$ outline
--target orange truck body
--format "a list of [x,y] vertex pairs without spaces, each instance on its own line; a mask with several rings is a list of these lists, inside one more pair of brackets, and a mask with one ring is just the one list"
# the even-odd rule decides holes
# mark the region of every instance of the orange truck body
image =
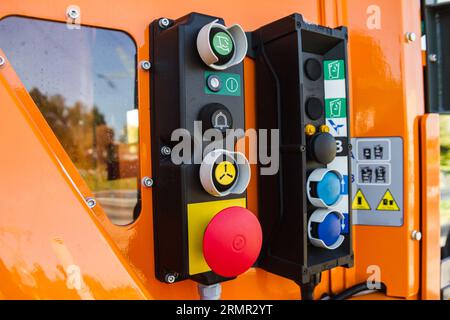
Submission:
[[[402,0],[334,0],[222,1],[219,6],[215,1],[199,0],[191,1],[133,0],[126,1],[78,0],[74,3],[82,9],[82,24],[125,31],[133,38],[137,47],[137,61],[149,59],[149,23],[161,17],[177,18],[193,11],[221,17],[228,23],[238,23],[247,31],[252,31],[270,22],[293,13],[300,13],[310,22],[333,27],[344,25],[349,28],[349,64],[351,104],[351,136],[356,137],[402,136],[404,143],[404,225],[398,228],[354,226],[355,267],[348,269],[338,268],[323,273],[321,283],[315,291],[316,297],[337,293],[370,277],[371,266],[379,266],[383,283],[387,286],[387,295],[375,294],[372,299],[439,299],[439,239],[439,116],[425,114],[422,51],[420,41],[409,42],[404,38],[407,31],[421,35],[420,1]],[[198,299],[197,285],[190,281],[169,285],[157,281],[154,274],[154,257],[151,189],[141,187],[142,209],[140,217],[130,226],[117,226],[112,224],[100,206],[90,209],[84,200],[92,194],[24,87],[6,57],[6,63],[0,70],[0,229],[0,299]],[[235,280],[223,284],[222,299],[300,299],[300,291],[296,283],[254,268]],[[15,15],[65,22],[67,6],[74,4],[72,0],[36,0],[30,1],[2,0],[0,4],[0,18]],[[140,177],[151,176],[150,117],[150,73],[140,69],[138,73],[138,101],[140,125]],[[255,128],[255,65],[251,59],[245,59],[246,128]],[[253,178],[248,193],[248,208],[258,214],[257,181]],[[413,230],[422,230],[423,240],[419,242],[411,239]]]

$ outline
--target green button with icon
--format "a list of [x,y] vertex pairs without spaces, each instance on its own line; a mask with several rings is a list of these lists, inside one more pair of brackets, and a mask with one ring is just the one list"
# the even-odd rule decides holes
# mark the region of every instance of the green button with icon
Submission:
[[219,60],[216,64],[219,65],[224,65],[230,62],[234,55],[235,50],[234,46],[234,42],[232,37],[226,30],[219,28],[212,28],[210,35],[210,44],[212,49],[216,55]]

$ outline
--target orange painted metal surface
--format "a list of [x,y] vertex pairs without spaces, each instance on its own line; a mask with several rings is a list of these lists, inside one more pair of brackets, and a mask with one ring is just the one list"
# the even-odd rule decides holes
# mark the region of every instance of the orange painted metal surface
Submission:
[[[411,239],[412,230],[420,230],[420,200],[419,117],[424,114],[423,84],[421,46],[420,41],[407,43],[404,36],[407,31],[421,35],[420,6],[418,1],[363,1],[343,1],[346,7],[347,17],[343,17],[344,24],[349,27],[351,92],[351,103],[352,137],[402,137],[404,144],[404,226],[399,228],[356,226],[355,231],[355,260],[356,282],[360,282],[367,278],[367,269],[373,266],[381,268],[381,279],[387,286],[389,296],[408,298],[418,295],[419,289],[419,243]],[[375,20],[367,20],[369,16],[373,16]],[[379,24],[376,20],[379,11]]]
[[440,300],[440,278],[435,276],[441,274],[440,267],[440,259],[441,255],[440,248],[440,233],[441,229],[440,222],[440,123],[438,115],[426,115],[421,118],[420,122],[422,151],[421,154],[422,203],[422,213],[421,230],[423,237],[421,251],[421,298],[428,300]]
[[1,103],[0,134],[2,138],[1,147],[1,174],[0,193],[5,195],[0,203],[0,274],[2,281],[0,287],[1,297],[13,299],[109,299],[113,298],[132,299],[142,299],[151,297],[109,236],[100,226],[99,222],[85,203],[84,199],[47,142],[47,138],[41,134],[32,111],[36,107],[8,62],[0,70],[0,99]]
[[[388,296],[413,299],[418,295],[420,284],[420,268],[419,243],[411,240],[411,231],[420,229],[420,195],[419,118],[424,114],[421,43],[405,43],[404,33],[409,30],[420,34],[420,9],[418,1],[363,0],[271,1],[229,1],[219,4],[205,0],[191,1],[133,0],[127,1],[47,0],[24,1],[4,0],[0,2],[0,18],[10,15],[20,15],[65,22],[67,6],[76,4],[81,8],[81,24],[126,31],[136,41],[138,62],[149,58],[149,23],[160,17],[177,18],[194,11],[223,17],[228,24],[238,23],[249,32],[265,24],[295,12],[301,13],[309,21],[330,26],[347,25],[349,29],[349,60],[350,64],[352,135],[358,137],[398,136],[404,138],[405,172],[405,224],[402,228],[355,227],[355,269],[337,269],[323,274],[323,280],[316,292],[316,298],[326,293],[337,292],[367,279],[367,266],[376,265],[382,269],[381,279],[388,287]],[[76,261],[86,275],[85,282],[95,298],[120,298],[128,291],[128,298],[198,299],[196,283],[189,281],[173,285],[162,284],[154,278],[152,207],[151,189],[142,188],[142,212],[137,221],[130,226],[120,227],[111,223],[100,206],[90,210],[81,201],[92,193],[29,97],[7,67],[0,70],[0,97],[2,112],[1,136],[12,138],[0,140],[0,151],[9,150],[0,159],[0,176],[9,177],[8,184],[0,183],[0,191],[12,200],[0,203],[0,234],[0,244],[13,247],[10,258],[0,253],[0,278],[7,279],[6,290],[0,285],[1,296],[8,298],[26,297],[63,298],[81,298],[63,284],[63,270]],[[253,269],[236,280],[223,284],[223,299],[299,299],[298,285],[258,269]],[[151,176],[149,72],[138,70],[138,100],[140,124],[140,176]],[[246,128],[255,127],[255,73],[253,60],[245,59]],[[257,180],[253,179],[248,192],[248,206],[257,213]],[[373,29],[369,22],[374,5],[380,9],[380,29]],[[23,185],[30,175],[36,177],[36,186]],[[68,251],[57,241],[46,247],[54,237],[63,240]],[[42,270],[35,266],[41,266],[46,277],[28,276]],[[24,283],[40,284],[41,290],[32,285],[23,287]],[[10,169],[19,166],[21,170]],[[257,170],[253,167],[254,178]]]

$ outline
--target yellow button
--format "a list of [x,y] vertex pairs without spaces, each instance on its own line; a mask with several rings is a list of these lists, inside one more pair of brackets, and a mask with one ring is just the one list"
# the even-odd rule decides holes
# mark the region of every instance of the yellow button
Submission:
[[322,125],[320,128],[320,132],[323,133],[328,133],[330,132],[330,128],[326,125]]
[[306,124],[305,131],[306,135],[311,136],[312,136],[316,133],[316,129],[314,125],[308,124],[307,126]]
[[236,179],[236,167],[231,162],[227,161],[222,161],[224,162],[219,163],[216,168],[214,173],[215,177],[215,179],[220,185],[224,186],[228,186],[232,184]]

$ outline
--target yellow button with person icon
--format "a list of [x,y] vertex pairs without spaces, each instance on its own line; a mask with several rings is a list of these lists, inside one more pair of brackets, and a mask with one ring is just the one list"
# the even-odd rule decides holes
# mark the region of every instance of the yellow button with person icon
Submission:
[[215,169],[214,173],[214,177],[217,183],[218,183],[223,186],[229,186],[233,184],[236,180],[237,176],[237,171],[236,167],[232,162],[228,161],[223,161],[218,164]]

